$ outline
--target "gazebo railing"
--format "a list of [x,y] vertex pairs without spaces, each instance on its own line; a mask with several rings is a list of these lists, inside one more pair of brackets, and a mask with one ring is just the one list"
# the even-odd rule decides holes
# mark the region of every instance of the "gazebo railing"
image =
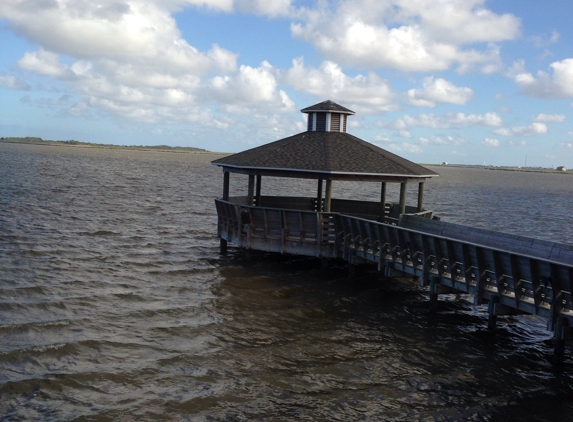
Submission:
[[333,214],[312,211],[251,206],[239,204],[233,202],[216,199],[216,203],[218,218],[218,236],[242,248],[264,251],[330,258],[334,258],[338,256],[336,245],[336,235]]

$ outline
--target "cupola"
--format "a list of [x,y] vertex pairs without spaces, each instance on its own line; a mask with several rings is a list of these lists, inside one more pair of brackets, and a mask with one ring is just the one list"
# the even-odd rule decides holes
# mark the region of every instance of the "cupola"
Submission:
[[332,101],[328,100],[303,109],[302,108],[301,112],[308,114],[308,120],[307,131],[312,132],[341,132],[346,133],[348,115],[352,115],[356,113]]

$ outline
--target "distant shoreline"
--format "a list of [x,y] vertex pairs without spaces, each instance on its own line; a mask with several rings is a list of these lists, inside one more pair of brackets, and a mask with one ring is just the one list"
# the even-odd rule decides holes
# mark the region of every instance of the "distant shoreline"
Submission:
[[441,167],[468,168],[491,170],[507,171],[518,172],[541,173],[568,174],[573,174],[573,170],[569,170],[563,171],[554,169],[544,168],[527,168],[513,167],[503,166],[481,165],[457,164],[427,164],[420,164],[424,166]]
[[229,153],[206,151],[208,150],[192,147],[173,147],[165,145],[153,146],[138,146],[134,145],[130,146],[126,146],[109,144],[100,144],[90,143],[72,140],[68,141],[60,141],[44,140],[41,138],[25,138],[9,137],[7,138],[0,138],[0,143],[13,144],[23,144],[32,145],[68,147],[80,148],[103,149],[130,150],[153,152],[162,152],[200,154],[205,154],[226,155]]
[[[108,144],[96,144],[77,141],[60,141],[44,140],[40,138],[24,138],[11,137],[7,138],[0,138],[0,144],[4,143],[9,144],[20,144],[82,148],[101,149],[131,150],[149,152],[162,152],[196,154],[228,155],[233,154],[226,152],[215,152],[193,147],[173,147],[165,145],[151,146],[127,146]],[[573,174],[573,170],[561,171],[555,169],[543,168],[526,168],[502,166],[459,164],[441,164],[421,163],[419,165],[435,167],[473,168],[477,169],[537,173]]]

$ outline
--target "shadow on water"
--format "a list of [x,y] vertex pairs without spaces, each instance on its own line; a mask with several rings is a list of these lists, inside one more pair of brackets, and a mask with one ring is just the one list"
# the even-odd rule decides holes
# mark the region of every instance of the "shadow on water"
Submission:
[[467,297],[452,295],[443,296],[438,314],[429,313],[428,292],[409,279],[385,279],[375,270],[360,267],[354,278],[348,278],[346,266],[334,263],[325,271],[320,270],[320,261],[258,253],[248,263],[236,251],[218,262],[222,278],[211,290],[218,298],[215,308],[225,321],[216,327],[215,334],[222,346],[212,358],[225,363],[226,370],[221,379],[242,380],[232,385],[232,405],[223,399],[212,403],[199,414],[214,420],[284,418],[323,420],[546,420],[573,410],[572,403],[553,404],[572,394],[571,361],[556,372],[549,362],[552,355],[552,345],[541,321],[514,317],[500,318],[498,330],[487,331],[487,311],[471,304]]

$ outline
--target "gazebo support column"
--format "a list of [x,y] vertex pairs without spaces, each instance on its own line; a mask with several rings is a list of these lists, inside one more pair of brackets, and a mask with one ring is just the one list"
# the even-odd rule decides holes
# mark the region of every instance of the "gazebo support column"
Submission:
[[262,177],[261,175],[257,175],[256,178],[256,187],[255,204],[256,206],[260,206],[261,188]]
[[248,186],[247,201],[247,205],[251,206],[252,205],[253,205],[254,192],[255,176],[253,175],[249,175],[248,178]]
[[321,179],[318,180],[317,195],[317,212],[322,212],[322,198],[323,180]]
[[224,174],[223,194],[223,198],[222,199],[227,201],[229,200],[230,180],[230,173],[225,171]]
[[404,182],[400,184],[400,200],[399,204],[400,210],[400,216],[405,214],[406,206],[406,192],[407,184],[408,183]]
[[418,191],[418,203],[417,208],[418,212],[422,212],[423,211],[423,207],[424,187],[424,182],[420,182],[419,184]]
[[383,223],[385,218],[386,197],[386,192],[387,186],[386,182],[382,182],[381,185],[381,193],[380,198],[381,206],[380,215],[380,219]]
[[[230,173],[225,171],[224,173],[223,194],[223,200],[227,201],[229,200],[230,180]],[[226,254],[227,250],[228,244],[227,240],[220,238],[220,253],[222,254]]]
[[327,212],[331,212],[331,199],[332,193],[332,180],[327,180],[326,183],[325,203],[324,207],[324,211]]

